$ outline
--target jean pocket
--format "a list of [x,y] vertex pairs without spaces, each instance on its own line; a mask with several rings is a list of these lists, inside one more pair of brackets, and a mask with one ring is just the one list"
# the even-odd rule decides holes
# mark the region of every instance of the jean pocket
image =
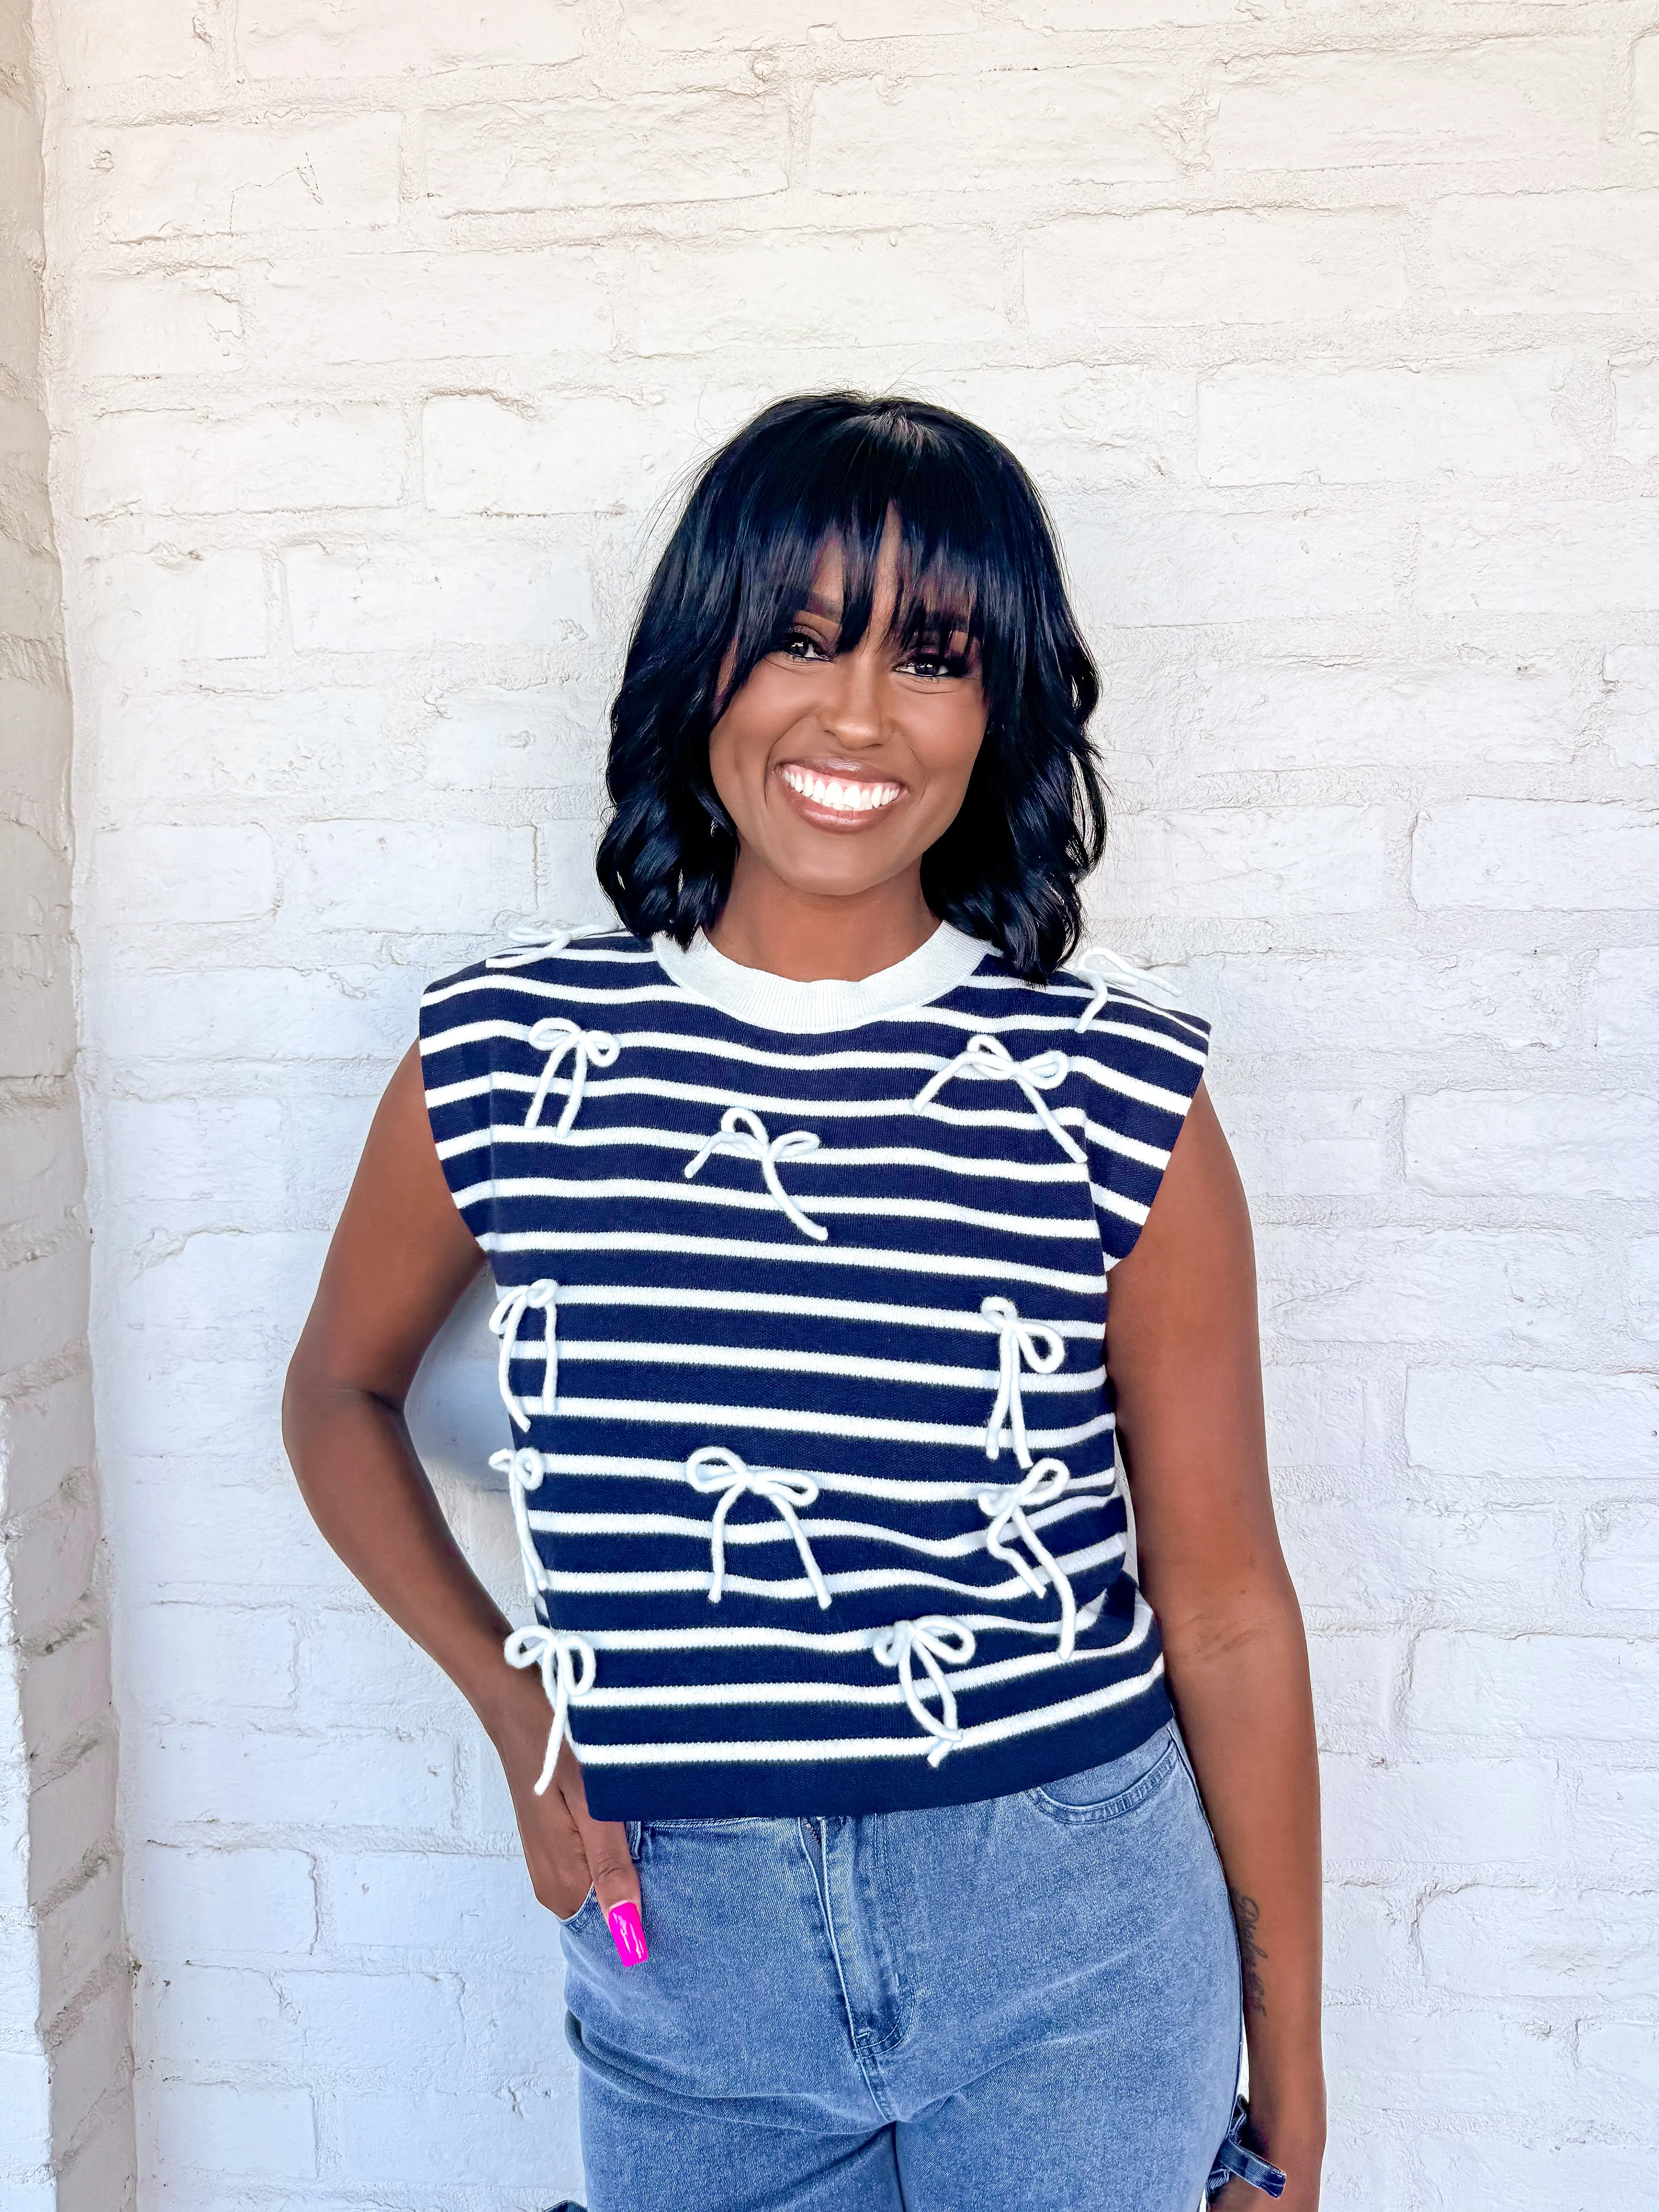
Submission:
[[[637,1868],[640,1860],[643,1823],[631,1819],[624,1823],[626,1840],[630,1858]],[[574,1912],[569,1917],[553,1916],[562,1929],[574,1929],[591,1905],[597,1905],[597,1893],[590,1884],[588,1892]]]
[[1044,1817],[1063,1823],[1109,1820],[1132,1812],[1162,1790],[1179,1767],[1179,1753],[1167,1725],[1143,1744],[1115,1759],[1036,1787],[1027,1793],[1030,1801]]
[[1242,2140],[1249,2117],[1247,2101],[1242,2097],[1237,2100],[1230,2129],[1219,2148],[1206,2190],[1206,2203],[1220,2193],[1231,2179],[1238,2178],[1271,2198],[1281,2197],[1288,2183],[1285,2172],[1247,2148]]

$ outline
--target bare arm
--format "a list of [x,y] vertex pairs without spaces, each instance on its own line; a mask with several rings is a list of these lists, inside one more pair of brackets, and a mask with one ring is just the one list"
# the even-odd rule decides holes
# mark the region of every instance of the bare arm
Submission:
[[[1205,1091],[1200,1087],[1141,1237],[1111,1278],[1108,1352],[1135,1515],[1141,1583],[1162,1623],[1170,1687],[1223,1861],[1241,1943],[1255,2145],[1290,2176],[1280,2212],[1315,2212],[1326,2124],[1320,2034],[1321,1871],[1317,1769],[1305,1636],[1273,1521],[1265,1446],[1252,1238],[1245,1200],[1226,1141]],[[1249,2212],[1265,2200],[1237,2180],[1216,2202],[1227,2212]]]
[[413,1448],[402,1409],[422,1355],[482,1263],[480,1250],[453,1205],[434,1151],[424,1108],[418,1052],[412,1049],[398,1068],[377,1112],[288,1376],[283,1404],[283,1439],[307,1504],[328,1542],[379,1604],[448,1674],[472,1705],[502,1759],[537,1898],[563,1917],[574,1913],[592,1883],[605,1910],[641,1895],[622,1825],[589,1819],[580,1767],[567,1741],[546,1794],[535,1794],[551,1719],[538,1675],[509,1668],[501,1653],[510,1626],[455,1543]]

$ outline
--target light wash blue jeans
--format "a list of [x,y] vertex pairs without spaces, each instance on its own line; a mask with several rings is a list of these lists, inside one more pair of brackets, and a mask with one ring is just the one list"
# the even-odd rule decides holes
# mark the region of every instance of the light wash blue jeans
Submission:
[[623,1970],[592,1897],[564,1928],[570,2039],[581,2063],[581,2126],[591,2212],[1197,2212],[1233,2118],[1241,2033],[1238,1955],[1218,1860],[1181,1748],[1167,1728],[1126,1757],[1031,1792],[955,1808],[817,1820],[764,1818],[630,1823],[650,1950],[648,1965]]

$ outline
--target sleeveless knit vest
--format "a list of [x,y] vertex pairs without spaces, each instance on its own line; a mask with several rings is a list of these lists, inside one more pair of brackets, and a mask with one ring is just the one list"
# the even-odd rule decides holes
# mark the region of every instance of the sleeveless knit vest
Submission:
[[965,1802],[1024,1790],[1127,1752],[1169,1718],[1158,1628],[1132,1576],[1104,1354],[1109,1269],[1133,1248],[1205,1064],[1206,1024],[1155,1006],[1102,954],[1039,988],[1018,979],[999,953],[944,925],[911,958],[862,982],[797,983],[736,966],[700,939],[690,951],[617,931],[560,931],[435,983],[422,1002],[421,1042],[428,1114],[447,1184],[496,1275],[499,1375],[512,1442],[493,1462],[508,1482],[535,1621],[508,1641],[514,1664],[539,1667],[554,1713],[547,1770],[568,1732],[598,1818],[861,1813]]

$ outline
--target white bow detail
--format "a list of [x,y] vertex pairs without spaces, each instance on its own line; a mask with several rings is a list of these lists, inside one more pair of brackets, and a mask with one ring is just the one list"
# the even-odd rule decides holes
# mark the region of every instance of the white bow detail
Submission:
[[819,1242],[828,1239],[829,1231],[807,1215],[783,1188],[777,1170],[778,1162],[805,1158],[819,1148],[820,1139],[815,1133],[797,1129],[771,1139],[759,1116],[750,1109],[737,1105],[723,1113],[719,1130],[708,1138],[682,1172],[687,1180],[696,1176],[714,1152],[726,1152],[758,1161],[768,1191],[801,1233]]
[[567,1017],[553,1017],[538,1020],[529,1030],[527,1041],[532,1048],[548,1054],[523,1126],[526,1128],[537,1127],[554,1078],[568,1054],[574,1054],[568,1095],[556,1127],[556,1134],[564,1135],[573,1124],[583,1098],[589,1065],[607,1068],[616,1062],[619,1048],[616,1037],[600,1030],[585,1030]]
[[[1070,1469],[1058,1458],[1046,1458],[1026,1468],[1020,1481],[1002,1490],[981,1494],[978,1504],[990,1522],[987,1534],[987,1550],[1012,1568],[1032,1595],[1042,1595],[1052,1579],[1061,1608],[1057,1656],[1066,1660],[1073,1655],[1076,1629],[1076,1605],[1069,1580],[1033,1528],[1027,1515],[1057,1501],[1071,1483]],[[1010,1547],[1011,1530],[1041,1565],[1035,1568]]]
[[1176,994],[1159,977],[1137,968],[1108,946],[1090,947],[1071,964],[1079,972],[1093,979],[1095,994],[1075,1026],[1079,1033],[1085,1031],[1109,1000],[1115,976],[1125,977],[1135,989],[1173,1001]]
[[[896,1668],[908,1708],[921,1727],[940,1740],[928,1756],[929,1766],[937,1766],[962,1740],[954,1692],[939,1663],[941,1660],[957,1667],[973,1659],[975,1645],[975,1634],[961,1623],[945,1616],[933,1615],[900,1622],[876,1632],[870,1647],[878,1664]],[[915,1684],[912,1669],[913,1657],[920,1657],[924,1670],[940,1698],[943,1719],[933,1717]]]
[[487,969],[499,970],[526,965],[567,950],[576,936],[608,933],[616,927],[613,922],[601,921],[574,925],[557,921],[544,927],[516,927],[508,933],[515,945],[523,949],[488,957],[483,963]]
[[1022,1468],[1031,1466],[1021,1393],[1022,1365],[1042,1376],[1055,1372],[1065,1358],[1065,1341],[1057,1331],[1044,1325],[1025,1322],[1011,1299],[989,1296],[981,1302],[981,1314],[998,1327],[1000,1368],[998,1392],[986,1431],[985,1456],[994,1461],[1000,1455],[1004,1422],[1011,1428],[1014,1455]]
[[516,1286],[503,1294],[491,1315],[489,1327],[501,1340],[498,1364],[498,1385],[509,1416],[520,1429],[528,1431],[532,1423],[523,1401],[512,1389],[511,1365],[518,1352],[518,1330],[526,1309],[544,1312],[545,1334],[543,1344],[533,1349],[541,1351],[544,1370],[542,1395],[533,1410],[545,1416],[556,1413],[557,1379],[556,1299],[559,1285],[552,1279],[539,1279],[528,1285]]
[[1066,1054],[1054,1048],[1022,1062],[1016,1060],[999,1037],[983,1032],[971,1036],[963,1052],[930,1079],[913,1102],[919,1109],[928,1109],[945,1085],[959,1077],[1015,1082],[1025,1096],[1041,1123],[1070,1158],[1086,1164],[1086,1153],[1055,1118],[1042,1094],[1064,1082],[1071,1065]]
[[539,1487],[544,1471],[540,1452],[528,1448],[499,1449],[489,1456],[489,1466],[507,1478],[529,1595],[536,1601],[546,1585],[528,1522],[526,1493]]
[[694,1489],[703,1494],[720,1493],[710,1528],[712,1578],[708,1595],[710,1603],[720,1602],[725,1580],[725,1525],[732,1507],[740,1495],[750,1494],[772,1505],[789,1529],[820,1608],[829,1608],[832,1599],[806,1536],[796,1516],[796,1508],[809,1508],[818,1497],[818,1486],[808,1476],[769,1469],[750,1469],[736,1453],[724,1447],[708,1446],[693,1452],[685,1462],[685,1473]]
[[554,1713],[541,1775],[534,1786],[536,1795],[544,1794],[552,1780],[560,1749],[568,1730],[568,1706],[592,1689],[597,1663],[592,1647],[577,1634],[537,1625],[514,1632],[502,1648],[508,1664],[519,1669],[538,1666],[547,1698]]

